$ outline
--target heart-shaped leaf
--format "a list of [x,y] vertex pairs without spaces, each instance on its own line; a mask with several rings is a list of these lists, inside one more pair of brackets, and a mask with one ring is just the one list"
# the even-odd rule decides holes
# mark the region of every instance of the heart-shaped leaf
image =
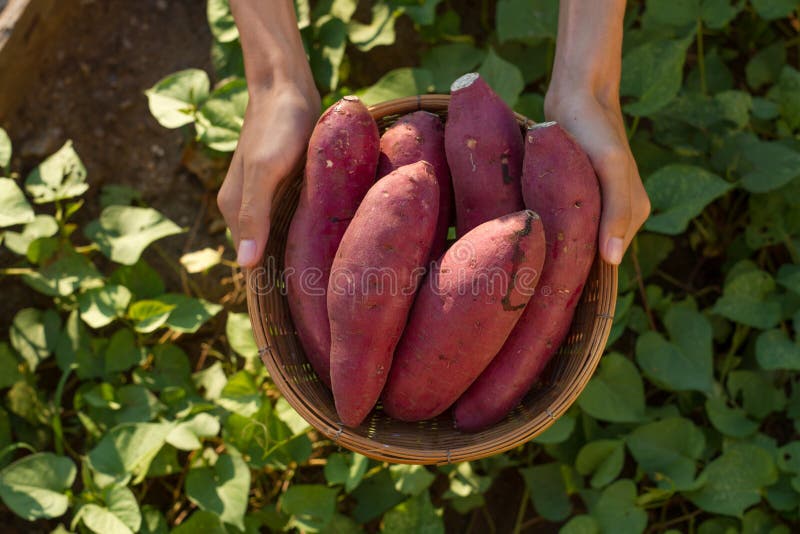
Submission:
[[29,223],[34,221],[34,213],[24,194],[15,181],[9,178],[0,178],[0,227]]
[[153,242],[165,237],[180,233],[184,230],[155,210],[147,208],[128,206],[110,206],[103,210],[99,219],[88,224],[84,232],[88,238],[95,242],[103,253],[113,261],[127,265],[132,265],[136,263],[144,249]]
[[689,420],[681,417],[672,417],[638,427],[626,438],[627,445],[639,465],[653,481],[666,489],[689,489],[694,482],[696,466],[705,448],[705,436],[697,426]]
[[784,331],[777,329],[762,332],[757,338],[755,347],[756,355],[759,364],[763,369],[770,370],[782,369],[793,370],[800,370],[800,345],[790,339]]
[[639,422],[645,418],[644,385],[638,370],[632,362],[620,354],[612,353],[603,357],[600,363],[599,369],[591,379],[578,400],[579,405],[586,413],[598,419],[615,422]]
[[654,332],[646,332],[638,338],[636,345],[636,358],[645,375],[663,388],[674,391],[694,390],[704,392],[710,391],[713,380],[713,367],[712,332],[711,325],[703,314],[681,306],[672,306],[663,319],[671,340],[667,341],[661,334]]
[[250,470],[240,456],[229,454],[221,454],[212,466],[192,468],[186,476],[185,489],[187,497],[201,509],[212,512],[219,516],[222,521],[244,530],[244,518],[247,508],[250,485]]
[[76,469],[72,459],[46,452],[27,456],[6,467],[0,474],[0,497],[6,505],[18,515],[28,521],[59,517],[65,513],[69,505],[69,498],[65,493],[73,484],[76,474]]
[[67,199],[82,195],[90,187],[86,182],[86,169],[74,149],[71,141],[67,141],[62,148],[48,158],[33,170],[26,179],[25,188],[36,203],[44,203]]
[[210,85],[208,75],[200,69],[187,69],[172,74],[162,79],[146,92],[150,111],[159,123],[166,128],[176,128],[194,122],[194,112],[208,96]]

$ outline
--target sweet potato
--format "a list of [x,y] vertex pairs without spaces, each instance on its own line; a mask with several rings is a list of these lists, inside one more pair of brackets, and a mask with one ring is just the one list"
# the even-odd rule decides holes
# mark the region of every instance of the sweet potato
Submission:
[[452,213],[452,188],[449,170],[444,150],[444,127],[440,118],[435,114],[425,111],[418,111],[400,117],[381,137],[378,170],[379,179],[399,167],[420,161],[427,161],[432,165],[439,185],[439,204],[436,231],[429,259],[438,260],[444,250]]
[[331,265],[343,235],[361,200],[374,182],[379,152],[379,133],[375,122],[358,97],[346,96],[327,110],[319,119],[309,141],[304,181],[298,205],[288,232],[285,256],[287,294],[291,314],[299,338],[309,361],[323,382],[330,387],[330,330],[327,310],[326,293]]
[[387,378],[396,344],[400,338],[418,287],[423,277],[437,223],[439,187],[432,167],[428,162],[421,161],[396,169],[373,185],[359,207],[342,240],[332,266],[327,301],[331,333],[331,380],[336,409],[341,422],[352,427],[359,425],[376,404]]
[[541,270],[545,249],[543,229],[538,214],[526,209],[488,221],[469,232],[447,250],[438,264],[434,264],[420,289],[411,312],[408,324],[398,345],[382,398],[385,411],[391,416],[404,421],[417,421],[437,416],[451,406],[481,372],[502,346],[529,300]]
[[573,138],[558,125],[552,122],[534,126],[527,131],[522,186],[526,207],[537,211],[541,216],[547,242],[547,253],[541,278],[534,296],[500,352],[455,405],[454,416],[457,428],[466,431],[478,431],[499,421],[518,404],[536,380],[569,331],[573,315],[595,256],[601,201],[598,181],[589,159]]
[[476,226],[494,218],[523,209],[520,181],[524,146],[523,138],[513,112],[497,94],[474,72],[458,78],[452,85],[445,131],[445,145],[447,161],[451,172],[455,202],[457,236],[462,236]]

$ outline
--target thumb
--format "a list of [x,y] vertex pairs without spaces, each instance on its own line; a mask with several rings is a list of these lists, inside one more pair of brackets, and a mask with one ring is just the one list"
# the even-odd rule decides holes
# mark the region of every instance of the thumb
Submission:
[[626,246],[625,240],[630,224],[632,211],[631,206],[631,200],[630,181],[627,176],[628,166],[623,162],[611,162],[605,161],[599,163],[596,168],[602,191],[602,209],[599,233],[599,245],[601,256],[607,263],[617,265],[621,262]]
[[245,169],[245,176],[242,194],[242,199],[238,216],[238,234],[239,240],[237,254],[237,261],[241,267],[254,267],[261,260],[269,234],[271,206],[275,185],[275,181],[268,168],[261,166]]

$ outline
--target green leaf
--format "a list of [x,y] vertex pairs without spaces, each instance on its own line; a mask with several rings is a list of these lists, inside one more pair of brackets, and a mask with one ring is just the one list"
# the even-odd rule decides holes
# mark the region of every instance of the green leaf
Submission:
[[34,211],[26,199],[24,194],[15,181],[9,178],[0,178],[0,227],[29,223],[34,221]]
[[705,404],[707,414],[713,426],[723,434],[729,436],[741,438],[751,435],[758,429],[759,424],[747,418],[745,412],[740,408],[733,408],[728,406],[724,398],[714,397],[707,400]]
[[91,328],[101,328],[109,324],[117,318],[123,316],[132,296],[130,292],[125,286],[113,285],[107,285],[102,287],[91,289],[79,295],[78,301],[81,317]]
[[239,35],[229,4],[229,0],[208,0],[207,5],[207,17],[210,29],[215,40],[221,42],[231,42],[237,40]]
[[604,490],[595,504],[591,509],[591,514],[596,520],[602,532],[612,532],[620,534],[635,533],[642,533],[647,525],[647,513],[636,505],[637,490],[635,485],[630,479],[616,481]]
[[646,10],[642,18],[642,25],[645,27],[670,26],[679,28],[693,25],[700,16],[700,0],[647,0],[646,5]]
[[86,236],[97,244],[102,252],[113,261],[127,265],[135,264],[146,247],[159,239],[183,232],[181,228],[154,209],[128,206],[109,206],[102,211],[99,219],[91,222],[85,228],[84,232]]
[[785,64],[781,72],[777,89],[778,102],[781,115],[791,129],[795,129],[800,128],[800,73],[799,71]]
[[390,472],[392,478],[395,482],[395,489],[404,494],[414,496],[419,494],[427,489],[437,477],[422,465],[402,465],[391,465]]
[[230,534],[218,516],[214,513],[201,510],[197,510],[185,521],[175,528],[170,531],[170,534]]
[[44,203],[67,199],[82,195],[90,187],[86,182],[86,169],[74,149],[71,141],[67,141],[62,148],[49,157],[32,171],[26,179],[25,186],[28,193],[33,199],[35,203]]
[[337,490],[314,484],[292,484],[283,494],[280,498],[281,509],[292,516],[289,525],[304,531],[315,531],[321,529],[332,519],[336,509]]
[[190,469],[186,477],[185,490],[188,498],[202,509],[213,512],[224,522],[244,530],[244,516],[247,510],[248,496],[251,478],[249,469],[239,455],[221,454],[213,466]]
[[361,484],[353,491],[352,495],[356,500],[356,506],[353,510],[352,515],[357,522],[362,524],[381,516],[385,512],[404,500],[406,496],[395,489],[395,484],[390,475],[389,470],[382,469],[364,479]]
[[[11,386],[23,377],[20,371],[20,364],[11,347],[5,342],[0,342],[0,390]],[[2,448],[2,439],[0,439],[0,451]]]
[[645,187],[652,204],[653,212],[644,227],[648,230],[673,235],[679,234],[685,231],[691,219],[699,215],[708,204],[728,191],[732,186],[720,177],[700,167],[680,164],[674,164],[663,167],[645,180]]
[[573,517],[559,530],[559,534],[600,534],[599,526],[596,520],[592,517],[588,515],[578,515]]
[[441,0],[397,0],[392,4],[397,4],[404,14],[408,15],[417,25],[428,26],[434,24],[436,15],[436,9]]
[[532,40],[546,38],[555,39],[558,19],[558,0],[498,0],[496,10],[496,26],[498,38],[501,43],[511,40]]
[[223,253],[222,248],[214,249],[208,247],[201,250],[185,254],[179,260],[189,274],[199,273],[204,272],[217,265],[221,262]]
[[233,350],[242,357],[248,360],[258,358],[258,348],[255,341],[248,313],[241,313],[229,312],[226,324],[226,335],[228,343]]
[[206,413],[200,413],[188,420],[179,422],[166,437],[166,442],[180,450],[191,451],[199,449],[203,446],[199,438],[204,438],[216,436],[220,430],[220,423],[218,418]]
[[542,433],[535,437],[532,441],[536,443],[545,444],[557,444],[566,441],[572,434],[576,425],[576,418],[568,413],[566,413],[559,418],[548,428]]
[[612,439],[602,439],[604,440],[591,441],[582,447],[576,459],[575,468],[582,476],[593,475],[590,482],[592,487],[601,488],[612,482],[620,475],[625,459],[624,441]]
[[468,43],[457,42],[437,46],[431,49],[424,54],[421,61],[421,67],[432,73],[434,90],[440,93],[449,93],[452,82],[464,74],[470,72],[481,63],[486,55],[486,52]]
[[553,462],[520,469],[519,471],[523,478],[530,494],[533,505],[539,515],[550,521],[564,521],[572,512],[572,504],[566,488],[564,468],[568,470],[568,466],[564,466],[558,462]]
[[229,377],[228,381],[222,391],[220,397],[217,401],[219,405],[232,412],[247,417],[257,413],[262,401],[259,389],[252,377],[247,371],[240,371]]
[[221,362],[217,361],[207,368],[193,374],[192,378],[197,389],[203,388],[204,392],[203,397],[208,400],[214,400],[218,399],[227,381],[227,377],[223,369]]
[[706,466],[699,479],[705,482],[700,489],[685,494],[695,505],[708,512],[734,516],[741,516],[745,509],[759,502],[764,488],[775,483],[778,478],[777,470],[768,452],[758,446],[743,443],[730,446],[723,454]]
[[328,18],[316,29],[315,42],[310,51],[310,63],[314,77],[319,85],[330,90],[334,90],[339,86],[340,67],[344,56],[347,39],[347,23],[341,19],[334,16]]
[[667,341],[661,334],[652,331],[646,332],[636,340],[636,359],[644,374],[662,388],[672,391],[694,390],[704,392],[710,392],[713,382],[713,354],[711,325],[703,314],[684,307],[674,306],[669,308],[664,318],[664,322],[671,341]]
[[141,363],[144,358],[143,350],[137,345],[132,331],[126,328],[122,328],[114,332],[104,352],[105,368],[105,372],[109,374],[126,371],[132,367]]
[[104,208],[113,205],[121,205],[126,206],[142,202],[142,194],[140,191],[127,186],[114,184],[109,184],[102,187],[100,198],[100,205]]
[[722,296],[718,299],[713,307],[712,311],[729,319],[755,328],[766,329],[773,328],[781,318],[781,305],[773,296],[775,289],[775,280],[767,273],[755,268],[731,277],[726,280]]
[[176,345],[170,344],[161,344],[152,347],[153,365],[151,369],[147,371],[137,369],[134,376],[138,381],[154,391],[160,391],[172,387],[179,387],[192,392],[193,386],[191,378],[191,367],[186,353]]
[[735,370],[730,372],[727,385],[731,398],[737,399],[741,392],[742,398],[742,406],[747,413],[757,419],[762,419],[771,413],[784,410],[787,400],[784,392],[769,381],[760,373],[747,370]]
[[781,471],[789,473],[800,474],[800,441],[793,441],[780,448],[777,457],[777,464]]
[[329,484],[343,484],[347,493],[351,492],[358,486],[366,472],[369,462],[368,458],[360,454],[354,453],[348,455],[338,454],[335,453],[329,457],[325,467],[325,477]]
[[695,479],[696,465],[705,448],[705,437],[701,430],[689,420],[679,417],[672,417],[637,427],[626,439],[626,443],[632,455],[642,470],[646,472],[651,480],[666,488],[685,489],[691,487]]
[[578,399],[579,406],[588,414],[597,419],[615,422],[638,422],[644,419],[644,386],[636,366],[625,357],[617,353],[610,353],[601,360],[599,369],[591,379]]
[[497,55],[494,49],[490,48],[486,57],[479,68],[478,72],[490,87],[505,101],[508,106],[513,108],[525,85],[521,72],[516,66]]
[[64,297],[72,295],[82,289],[84,290],[103,286],[103,277],[87,257],[75,252],[71,249],[66,249],[58,259],[34,272],[23,276],[24,281],[34,289],[46,295],[55,297],[60,296]]
[[117,268],[110,276],[108,282],[112,284],[118,284],[127,287],[137,299],[151,299],[164,293],[165,289],[164,283],[159,274],[142,259],[131,265],[123,265]]
[[[637,101],[624,105],[624,111],[636,116],[648,116],[662,109],[677,95],[682,83],[682,74],[687,48],[692,41],[691,37],[679,40],[656,40],[648,41],[625,54],[623,61],[620,95],[636,97]],[[653,61],[653,57],[658,57],[660,61]]]
[[348,35],[349,41],[361,51],[366,52],[377,46],[386,45],[392,45],[395,41],[395,20],[400,12],[392,9],[388,4],[381,3],[377,3],[372,6],[372,21],[368,24],[363,24],[355,20],[351,20],[348,25]]
[[700,8],[701,18],[710,29],[720,29],[727,25],[744,7],[744,1],[740,0],[702,0]]
[[374,85],[359,93],[361,99],[367,106],[398,98],[428,93],[433,90],[434,82],[432,73],[426,69],[414,68],[400,68],[391,71],[378,80]]
[[763,18],[767,20],[772,20],[787,17],[795,9],[797,9],[797,0],[750,0],[757,13]]
[[[10,231],[5,231],[5,245],[12,251],[20,255],[27,255],[30,244],[37,239],[54,236],[58,231],[58,223],[51,215],[36,215],[30,223],[26,224],[21,233]],[[2,179],[0,179],[0,189],[2,189]]]
[[103,491],[104,507],[92,503],[82,506],[76,514],[73,525],[79,518],[88,529],[99,534],[132,534],[140,530],[142,518],[137,501],[131,490],[124,486],[111,486]]
[[212,149],[223,152],[233,152],[236,148],[244,120],[244,116],[248,101],[248,95],[246,83],[243,79],[234,79],[213,91],[197,113],[196,124],[198,139]]
[[141,508],[142,522],[140,534],[168,534],[168,525],[166,519],[159,509],[150,505],[146,505]]
[[59,517],[65,513],[69,505],[69,498],[65,493],[73,484],[76,474],[76,469],[72,459],[46,452],[29,455],[4,468],[0,474],[0,498],[17,515],[28,521]]
[[195,121],[194,115],[196,110],[208,96],[210,85],[209,79],[205,71],[198,69],[187,69],[172,74],[162,79],[146,92],[150,111],[159,123],[166,128],[177,128]]
[[57,313],[52,308],[44,311],[31,308],[26,308],[21,310],[14,316],[13,323],[9,332],[9,339],[12,345],[25,361],[31,371],[35,371],[39,363],[49,357],[55,349],[60,336],[61,322]]
[[730,90],[718,93],[714,98],[719,104],[723,117],[734,124],[739,128],[743,128],[747,126],[750,120],[750,111],[753,106],[752,98],[750,94],[742,91]]
[[167,437],[172,430],[174,425],[170,423],[130,423],[117,426],[103,436],[99,443],[89,452],[88,459],[92,469],[99,473],[109,476],[118,481],[126,481],[131,475],[135,475],[134,484],[143,480],[153,459],[165,443]]
[[9,166],[11,158],[12,152],[12,144],[10,139],[7,133],[4,129],[0,128],[0,170],[5,169]]
[[796,343],[790,340],[784,331],[777,329],[762,332],[757,338],[755,347],[756,355],[759,364],[763,369],[768,370],[786,369],[789,370],[800,370],[800,346]]
[[172,308],[165,322],[166,325],[176,332],[189,333],[194,333],[211,318],[222,310],[222,306],[202,299],[188,297],[182,294],[175,294],[171,293],[159,297],[157,300],[167,305],[173,307]]
[[777,80],[783,67],[786,63],[786,48],[782,41],[777,41],[772,44],[759,50],[748,62],[746,66],[746,77],[748,85],[753,89],[757,90],[763,86],[772,83]]
[[136,302],[131,305],[128,311],[128,318],[135,322],[134,328],[137,332],[148,333],[152,332],[165,324],[171,312],[175,309],[174,305],[168,304],[159,300],[142,300]]
[[445,530],[441,511],[434,508],[428,492],[422,492],[417,495],[406,500],[387,512],[384,516],[381,532],[389,534],[399,533],[432,534],[444,534]]
[[750,139],[749,141],[742,143],[742,156],[748,165],[742,177],[742,188],[754,193],[761,193],[774,190],[787,184],[793,179],[800,176],[800,153],[779,141],[762,141],[755,139]]
[[52,417],[52,407],[47,405],[42,393],[36,389],[28,381],[17,381],[9,390],[7,394],[7,401],[6,406],[10,412],[20,417],[33,425],[50,424],[49,418]]

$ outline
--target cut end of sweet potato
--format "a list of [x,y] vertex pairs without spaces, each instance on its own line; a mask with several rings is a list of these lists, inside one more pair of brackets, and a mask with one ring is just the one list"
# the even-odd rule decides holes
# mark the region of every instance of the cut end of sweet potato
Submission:
[[360,100],[358,96],[354,95],[349,95],[345,96],[341,99],[350,102],[359,102]]
[[546,128],[551,127],[558,124],[556,121],[547,121],[549,122],[544,122],[535,124],[529,127],[528,131]]
[[451,92],[455,92],[470,86],[481,76],[477,73],[474,72],[463,75],[454,81],[451,86]]

